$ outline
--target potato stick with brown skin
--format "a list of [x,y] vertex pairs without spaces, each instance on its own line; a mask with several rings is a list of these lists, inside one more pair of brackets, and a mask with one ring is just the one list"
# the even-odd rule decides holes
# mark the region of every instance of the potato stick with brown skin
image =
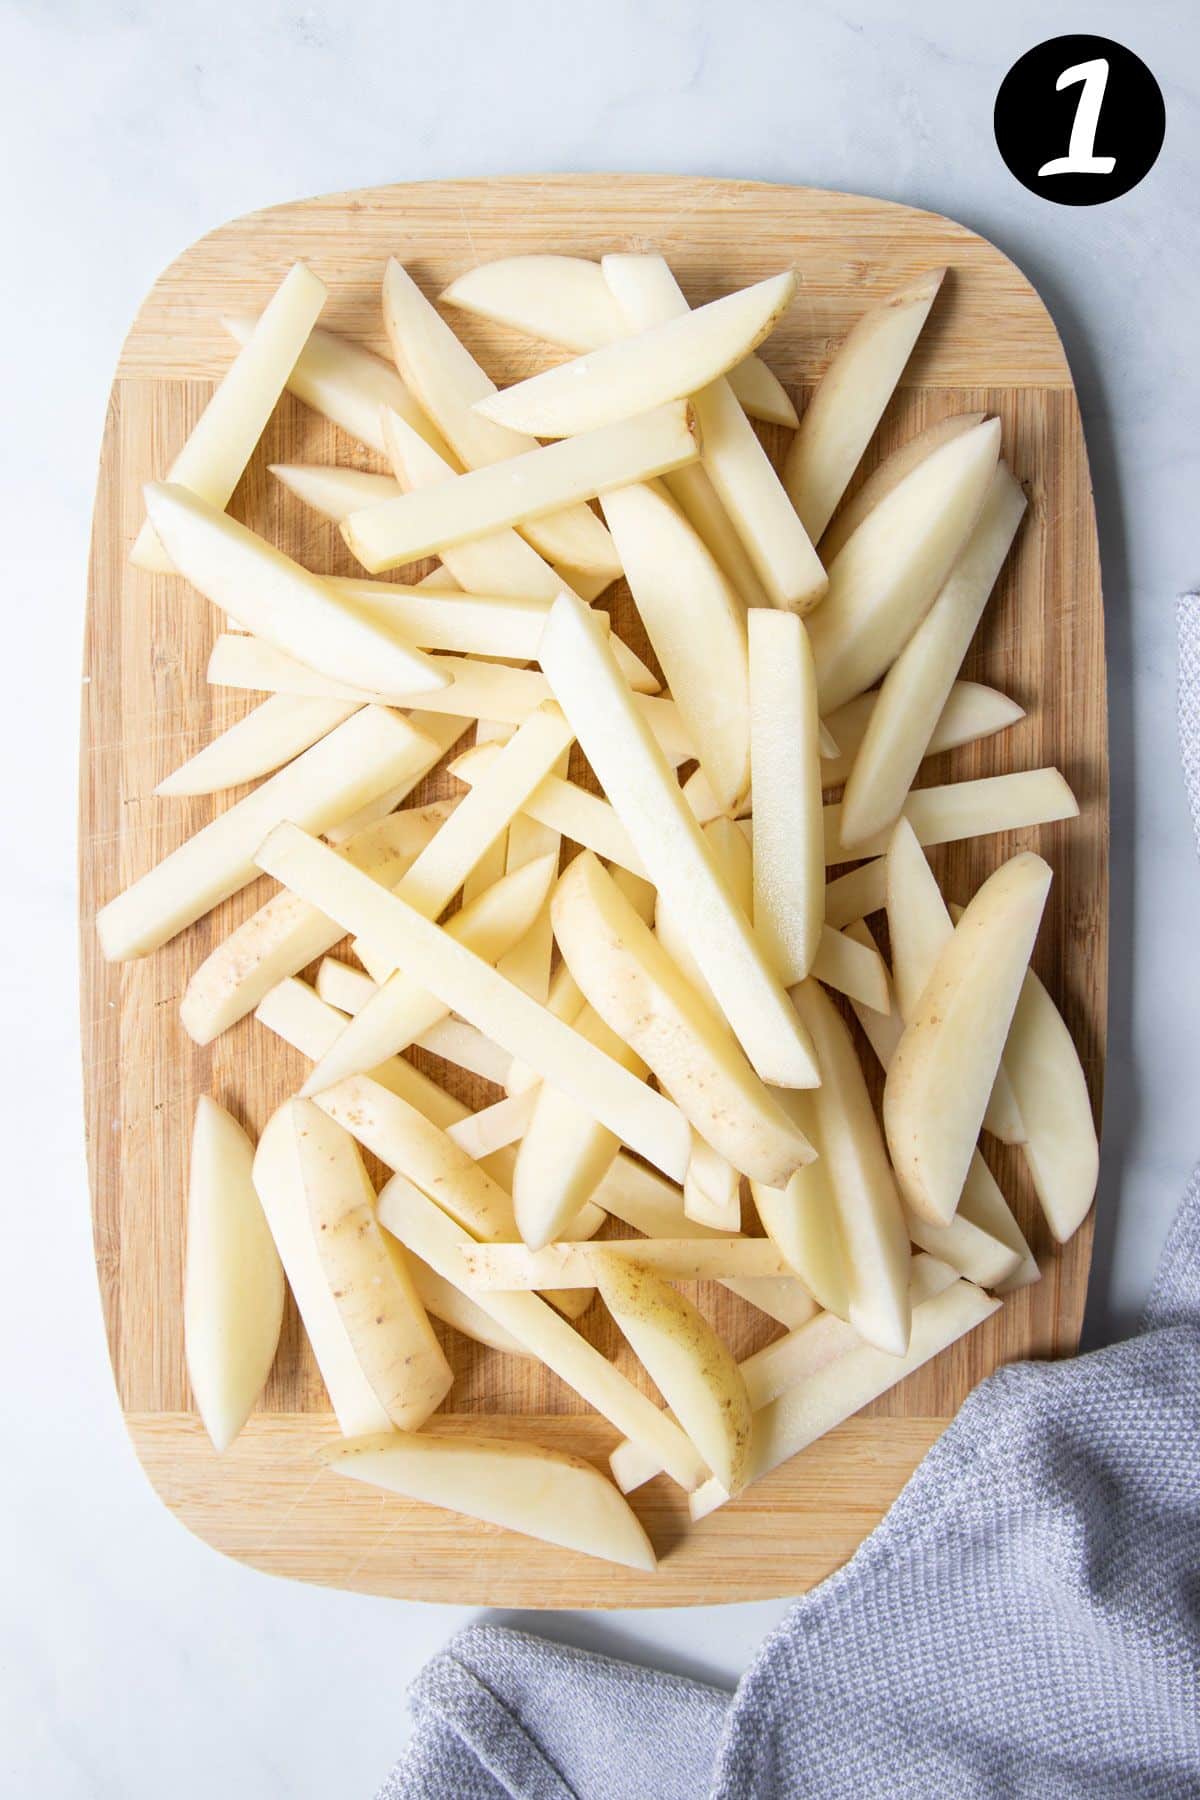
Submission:
[[[702,1460],[682,1431],[603,1356],[536,1295],[523,1293],[471,1294],[476,1303],[621,1432],[661,1456],[664,1469],[687,1490],[694,1488],[706,1475]],[[465,1287],[460,1258],[473,1241],[461,1227],[402,1176],[394,1176],[379,1196],[378,1216],[382,1224],[445,1279]]]
[[340,916],[343,926],[379,941],[381,948],[414,965],[447,1006],[586,1105],[628,1145],[669,1175],[682,1178],[690,1152],[690,1129],[679,1110],[588,1043],[434,923],[347,866],[334,853],[304,833],[282,825],[259,850],[259,865],[289,886]]
[[862,315],[834,355],[804,413],[788,451],[783,478],[788,493],[813,542],[819,541],[852,477],[902,373],[940,287],[946,270],[938,269],[922,275]]

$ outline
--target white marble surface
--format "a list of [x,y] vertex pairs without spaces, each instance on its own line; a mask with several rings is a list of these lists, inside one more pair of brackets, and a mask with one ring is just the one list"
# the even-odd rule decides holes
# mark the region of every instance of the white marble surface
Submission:
[[[73,844],[78,664],[90,502],[105,399],[121,336],[151,278],[186,243],[229,216],[294,196],[390,180],[528,170],[662,170],[747,175],[875,193],[951,213],[998,241],[1038,283],[1061,327],[1080,388],[1096,483],[1108,604],[1114,785],[1112,1030],[1102,1215],[1089,1330],[1112,1336],[1132,1318],[1200,1140],[1196,1085],[1200,979],[1195,930],[1200,889],[1174,747],[1174,593],[1200,578],[1196,512],[1194,321],[1197,281],[1196,115],[1197,16],[1181,0],[1094,4],[1064,24],[1117,35],[1150,61],[1167,95],[1168,139],[1160,164],[1138,191],[1097,211],[1054,209],[1023,192],[1000,164],[989,129],[994,88],[1017,55],[1055,29],[1044,6],[1021,0],[988,11],[956,3],[606,0],[570,4],[301,5],[245,0],[232,10],[164,0],[5,0],[0,91],[6,263],[0,306],[6,365],[2,443],[9,679],[1,715],[6,821],[0,909],[5,955],[3,1303],[0,1307],[1,1430],[7,1473],[0,1494],[0,1736],[4,1791],[61,1800],[368,1795],[404,1739],[402,1689],[468,1611],[389,1603],[271,1581],[221,1559],[182,1532],[147,1490],[121,1431],[105,1362],[91,1257],[77,1081]],[[552,1633],[732,1682],[782,1606],[541,1619]]]

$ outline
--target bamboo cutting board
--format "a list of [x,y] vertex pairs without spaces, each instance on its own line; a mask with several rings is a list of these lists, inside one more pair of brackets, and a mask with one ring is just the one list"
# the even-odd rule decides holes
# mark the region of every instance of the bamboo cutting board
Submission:
[[[1103,624],[1093,507],[1076,399],[1056,331],[1034,289],[996,249],[950,220],[883,202],[814,190],[667,177],[590,176],[455,182],[382,188],[300,202],[228,223],[188,250],[154,285],[125,343],[109,405],[95,514],[84,685],[81,840],[84,1075],[96,1253],[114,1375],[132,1436],[148,1476],[172,1511],[210,1544],[268,1572],[385,1595],[521,1607],[687,1605],[797,1593],[840,1566],[872,1527],[971,1388],[1002,1361],[1070,1353],[1079,1339],[1090,1250],[1090,1222],[1063,1251],[1052,1246],[1015,1153],[986,1151],[1044,1267],[1042,1282],[1011,1297],[997,1316],[864,1413],[690,1531],[681,1493],[661,1477],[633,1498],[662,1559],[656,1576],[616,1568],[316,1471],[312,1451],[333,1432],[319,1378],[293,1311],[261,1407],[229,1454],[216,1457],[191,1409],[182,1342],[184,1201],[191,1120],[197,1095],[210,1091],[256,1132],[302,1077],[302,1061],[249,1019],[205,1050],[192,1045],[177,1020],[184,983],[211,946],[265,897],[264,881],[147,961],[109,968],[99,957],[91,921],[97,908],[229,801],[155,799],[155,783],[253,702],[205,685],[205,660],[219,620],[179,579],[141,575],[126,560],[142,516],[141,484],[164,473],[233,353],[220,313],[262,307],[291,262],[304,256],[331,290],[323,322],[384,351],[378,293],[386,257],[397,255],[431,295],[476,261],[525,252],[662,251],[695,304],[795,264],[801,293],[764,353],[801,405],[840,338],[866,305],[926,268],[948,263],[952,272],[864,467],[927,423],[952,411],[986,409],[1001,415],[1006,456],[1030,493],[1030,510],[965,671],[1020,699],[1028,715],[1013,731],[925,765],[922,783],[1058,763],[1081,801],[1079,820],[934,852],[949,897],[963,899],[1005,857],[1026,846],[1046,854],[1056,875],[1035,961],[1079,1043],[1097,1109],[1102,1081],[1106,993],[1107,785]],[[615,1435],[551,1375],[445,1334],[454,1367],[453,1429],[529,1434],[603,1460]],[[266,472],[270,461],[332,461],[372,467],[368,453],[285,395],[231,508],[314,570],[353,572],[337,532],[304,511]],[[542,367],[549,353],[507,331],[455,315],[454,323],[501,386]],[[776,1329],[722,1289],[704,1288],[699,1301],[744,1355]],[[631,1373],[637,1372],[597,1303],[582,1328]],[[455,784],[435,775],[424,798]]]

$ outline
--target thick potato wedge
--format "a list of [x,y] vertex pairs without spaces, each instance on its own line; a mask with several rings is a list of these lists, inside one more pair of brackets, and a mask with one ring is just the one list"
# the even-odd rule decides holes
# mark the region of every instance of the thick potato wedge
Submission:
[[[603,1356],[535,1293],[472,1293],[475,1302],[620,1431],[661,1458],[663,1469],[689,1492],[705,1477],[705,1464],[684,1433]],[[407,1247],[454,1285],[465,1286],[461,1254],[474,1244],[467,1232],[402,1176],[396,1175],[381,1192],[378,1210],[379,1221]]]
[[[473,470],[536,449],[533,437],[502,427],[475,410],[475,403],[495,394],[495,386],[399,263],[392,259],[387,266],[383,286],[383,318],[398,369],[430,418],[437,424],[464,469]],[[542,556],[613,580],[621,571],[606,529],[586,505],[579,504],[525,523],[521,532]]]
[[848,1302],[847,1316],[865,1340],[894,1355],[902,1355],[907,1345],[910,1320],[908,1289],[911,1276],[909,1242],[899,1196],[853,1040],[839,1013],[817,983],[810,981],[794,989],[794,999],[815,1043],[823,1082],[811,1097],[821,1156],[826,1165],[841,1229]]
[[[925,749],[926,757],[959,747],[1007,729],[1025,716],[1024,708],[999,691],[976,682],[957,680],[953,684]],[[871,690],[836,710],[825,722],[838,747],[837,756],[822,755],[822,782],[827,788],[845,782],[864,737],[880,690]]]
[[908,1203],[931,1223],[946,1224],[956,1210],[1023,982],[1051,880],[1051,870],[1041,858],[1027,851],[1010,859],[981,886],[937,960],[893,1057],[885,1086],[884,1119],[893,1165]]
[[297,829],[281,825],[259,849],[258,866],[338,918],[345,928],[377,941],[384,953],[420,969],[422,980],[446,1005],[573,1097],[630,1146],[675,1179],[682,1179],[690,1154],[691,1132],[680,1111],[553,1016],[448,933],[350,867],[326,846]]
[[355,714],[286,767],[214,819],[103,908],[95,918],[102,949],[109,961],[147,955],[256,878],[254,850],[275,824],[294,818],[317,831],[395,784],[429,753],[429,743],[402,717],[372,706]]
[[643,412],[675,399],[698,393],[753,351],[768,335],[794,295],[796,276],[786,272],[535,376],[475,403],[475,411],[489,421],[538,436],[564,437]]
[[542,640],[540,660],[582,748],[634,844],[644,872],[689,934],[692,950],[721,1009],[761,1078],[783,1086],[810,1086],[819,1078],[806,1036],[762,946],[716,870],[701,830],[625,683],[600,631],[583,604],[565,595],[556,600]]
[[[615,301],[601,264],[584,258],[559,255],[531,255],[500,259],[482,264],[460,276],[440,295],[441,302],[574,352],[595,350],[628,334],[629,324]],[[729,370],[728,380],[749,416],[794,428],[798,418],[783,386],[756,355]]]
[[356,703],[278,694],[271,696],[164,778],[153,791],[160,796],[193,796],[214,793],[255,781],[288,763],[351,716],[357,709]]
[[592,1257],[597,1283],[606,1306],[674,1414],[726,1493],[737,1493],[744,1483],[750,1448],[751,1406],[746,1384],[732,1353],[690,1301],[640,1262],[598,1249]]
[[809,975],[820,944],[824,917],[825,874],[821,768],[815,673],[806,629],[799,617],[758,609],[750,615],[750,732],[753,785],[753,925],[786,986]]
[[179,485],[149,484],[145,491],[149,517],[174,566],[208,599],[235,617],[259,638],[333,681],[371,688],[393,699],[418,698],[446,685],[450,676],[391,629],[380,626],[366,612],[244,526]]
[[987,415],[983,411],[951,415],[932,424],[900,446],[881,462],[846,503],[841,505],[819,541],[820,555],[828,567],[851,534],[874,507],[893,490],[908,473],[942,444],[982,423]]
[[[732,524],[772,605],[804,611],[816,603],[826,589],[826,574],[773,466],[726,380],[716,379],[692,391],[700,435],[704,469],[726,515]],[[603,261],[604,274],[629,324],[639,332],[680,329],[691,316],[687,302],[664,258],[653,256],[609,255]]]
[[[444,458],[451,453],[443,437],[416,401],[393,366],[356,343],[318,326],[311,332],[286,382],[287,388],[306,405],[326,417],[364,445],[382,454],[386,453],[380,423],[380,409],[385,406],[397,413]],[[222,325],[240,344],[248,343],[258,324],[253,315],[224,314]]]
[[746,613],[741,601],[691,525],[661,488],[636,484],[608,493],[603,509],[622,561],[631,593],[686,730],[717,798],[732,812],[748,790],[750,775]]
[[213,1100],[204,1095],[198,1101],[191,1146],[184,1301],[184,1345],[190,1385],[208,1435],[218,1453],[228,1448],[243,1427],[270,1373],[280,1335],[285,1292],[283,1268],[252,1180],[254,1145],[240,1125]]
[[334,1473],[463,1514],[566,1548],[639,1570],[652,1571],[656,1565],[655,1552],[641,1524],[613,1484],[584,1459],[534,1444],[484,1436],[456,1437],[427,1433],[389,1433],[359,1439],[322,1451],[320,1461]]
[[551,910],[556,940],[577,984],[612,1031],[644,1059],[662,1087],[709,1145],[738,1169],[772,1185],[783,1186],[796,1168],[811,1159],[810,1147],[777,1100],[755,1074],[722,1021],[687,981],[593,854],[584,851],[568,868],[556,888]]
[[810,625],[822,717],[867,689],[892,663],[932,605],[973,528],[996,466],[1000,440],[999,420],[991,420],[945,443],[912,471],[866,518],[844,545],[829,570],[829,592]]
[[375,1217],[375,1194],[352,1136],[306,1101],[292,1101],[289,1112],[298,1165],[319,1260],[355,1356],[393,1425],[402,1430],[416,1429],[438,1408],[454,1378],[402,1259],[390,1255]]
[[[814,1373],[803,1375],[799,1382],[755,1414],[748,1480],[756,1480],[853,1415],[997,1311],[1001,1303],[966,1281],[960,1280],[913,1309],[912,1332],[906,1352],[898,1357],[867,1344],[848,1350]],[[689,1508],[694,1520],[705,1516],[729,1498],[714,1479],[690,1495]]]
[[686,400],[558,442],[535,448],[444,481],[378,503],[351,515],[340,527],[350,549],[372,574],[442,551],[445,546],[484,538],[501,530],[527,525],[567,505],[585,501],[632,483],[646,481],[698,458],[701,435],[690,403]]
[[923,274],[861,316],[834,355],[804,413],[788,451],[784,474],[785,487],[812,541],[820,540],[874,433],[922,329],[945,274],[944,268]]
[[[327,288],[304,262],[297,262],[283,280],[171,466],[166,479],[192,492],[219,510],[226,508],[327,298]],[[170,573],[176,566],[149,520],[144,523],[131,553],[131,561],[141,569]]]
[[1082,1222],[1094,1199],[1099,1169],[1099,1148],[1087,1083],[1077,1049],[1063,1018],[1035,972],[1027,971],[1004,1052],[1004,1062],[1025,1132],[1023,1151],[1043,1212],[1057,1241],[1066,1242]]
[[842,841],[850,846],[869,839],[896,820],[946,704],[961,665],[1025,511],[1026,496],[1003,461],[997,465],[974,528],[933,605],[886,674],[842,794]]

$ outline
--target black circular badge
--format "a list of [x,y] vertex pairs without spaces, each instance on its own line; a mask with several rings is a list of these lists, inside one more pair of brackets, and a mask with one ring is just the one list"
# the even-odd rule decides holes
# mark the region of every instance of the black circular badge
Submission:
[[1093,35],[1066,35],[1047,40],[1025,53],[1007,73],[994,101],[994,132],[999,151],[1010,172],[1032,193],[1061,205],[1080,206],[1102,204],[1132,190],[1154,166],[1165,136],[1165,106],[1155,75],[1136,54],[1113,40]]

